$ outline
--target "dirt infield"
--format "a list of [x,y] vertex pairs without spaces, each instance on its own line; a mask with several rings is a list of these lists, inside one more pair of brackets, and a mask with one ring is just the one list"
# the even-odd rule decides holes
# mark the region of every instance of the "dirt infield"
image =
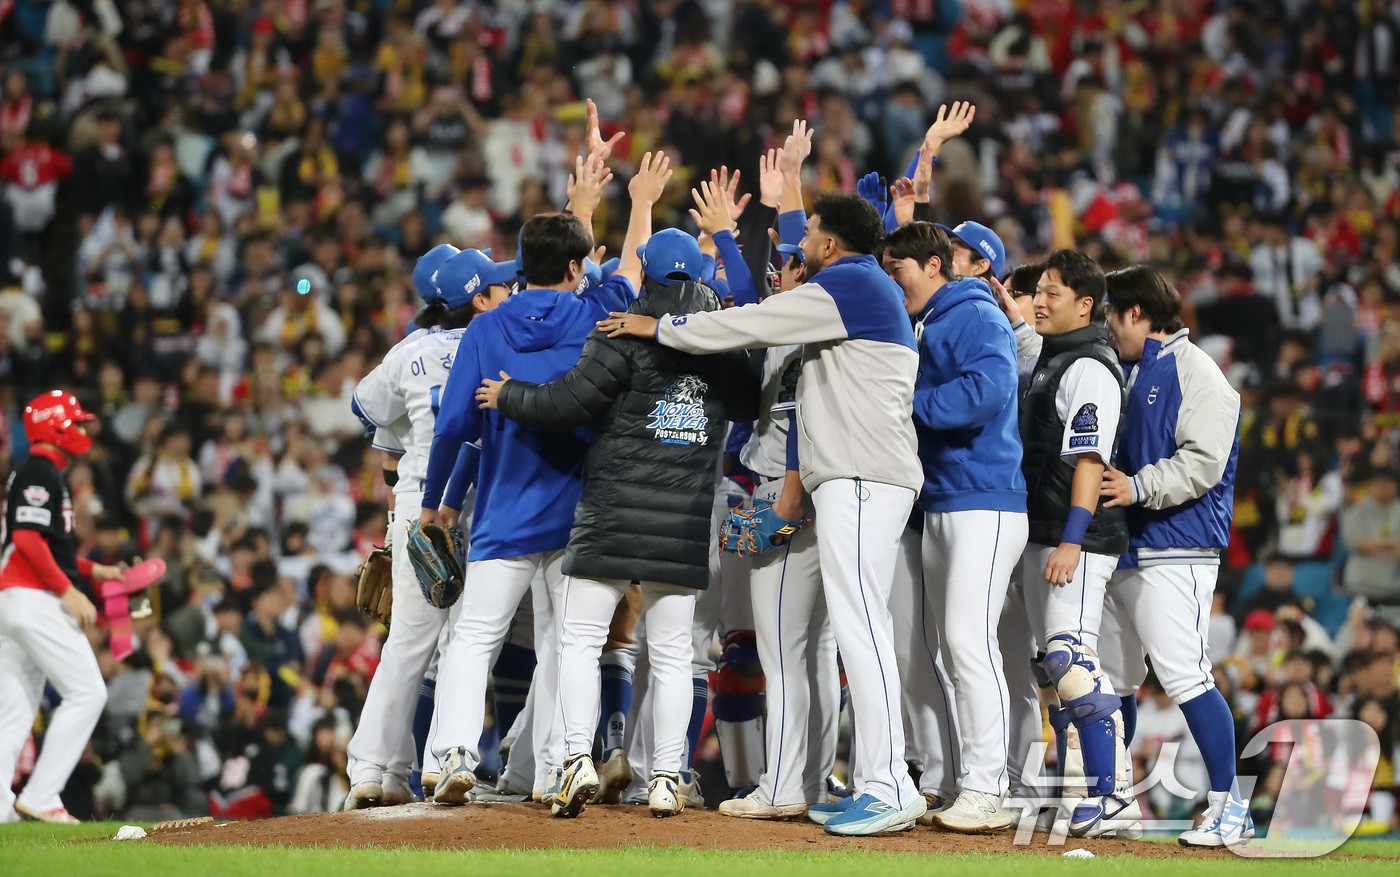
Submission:
[[1095,854],[1143,857],[1230,857],[1226,851],[1186,849],[1172,843],[1069,839],[1061,845],[1049,845],[1045,834],[1037,834],[1030,845],[1015,846],[1011,832],[985,836],[967,836],[921,827],[906,833],[865,839],[844,839],[828,835],[810,821],[772,822],[725,818],[714,811],[690,811],[669,819],[654,819],[644,806],[594,806],[576,820],[552,819],[542,804],[475,805],[457,808],[412,803],[405,806],[345,813],[306,815],[254,822],[217,823],[152,832],[148,842],[173,845],[208,845],[392,847],[439,849],[532,849],[555,848],[592,849],[634,846],[678,846],[701,849],[818,851],[869,850],[896,852],[1000,853],[1031,852],[1058,855],[1070,849],[1087,848]]

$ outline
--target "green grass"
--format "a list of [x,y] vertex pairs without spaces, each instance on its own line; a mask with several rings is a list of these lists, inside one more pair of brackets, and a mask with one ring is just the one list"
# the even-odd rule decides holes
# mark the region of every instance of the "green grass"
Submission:
[[[1395,860],[1347,861],[1331,858],[1304,860],[1136,859],[1102,857],[1095,860],[1071,860],[1027,854],[989,856],[862,853],[714,852],[677,848],[638,847],[601,851],[435,851],[404,849],[279,849],[236,846],[203,848],[158,846],[144,843],[72,843],[81,839],[111,838],[120,823],[92,823],[72,827],[24,824],[0,826],[0,875],[20,877],[152,877],[197,877],[208,874],[257,877],[336,877],[364,874],[411,875],[415,877],[543,874],[642,875],[649,877],[702,874],[729,877],[772,877],[776,874],[800,874],[804,877],[845,877],[866,873],[894,877],[956,877],[966,872],[1017,877],[1032,873],[1039,877],[1095,877],[1100,874],[1163,877],[1178,875],[1321,873],[1365,877],[1395,874]],[[1400,841],[1359,840],[1348,843],[1341,851],[1361,855],[1400,857]]]

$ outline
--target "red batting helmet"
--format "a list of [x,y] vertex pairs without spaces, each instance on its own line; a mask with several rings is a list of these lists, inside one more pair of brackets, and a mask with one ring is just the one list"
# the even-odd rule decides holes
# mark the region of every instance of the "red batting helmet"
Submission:
[[55,446],[73,456],[79,456],[88,452],[92,446],[92,440],[77,424],[97,419],[95,415],[83,410],[74,395],[60,390],[53,390],[36,397],[24,410],[24,429],[27,440],[31,443],[42,443]]

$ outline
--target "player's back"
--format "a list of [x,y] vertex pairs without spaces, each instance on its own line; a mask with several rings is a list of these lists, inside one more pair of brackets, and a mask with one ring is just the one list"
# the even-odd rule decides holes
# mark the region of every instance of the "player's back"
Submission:
[[[501,417],[493,410],[479,413],[481,453],[473,527],[472,559],[507,558],[565,547],[581,491],[581,466],[591,433],[588,426],[566,431],[538,431]],[[519,380],[546,383],[566,373],[578,362],[584,342],[599,317],[594,308],[569,291],[526,289],[472,322],[457,358],[452,385],[454,408],[463,401],[456,397],[466,393],[468,403],[475,410],[474,392],[483,378],[497,379],[502,371]]]

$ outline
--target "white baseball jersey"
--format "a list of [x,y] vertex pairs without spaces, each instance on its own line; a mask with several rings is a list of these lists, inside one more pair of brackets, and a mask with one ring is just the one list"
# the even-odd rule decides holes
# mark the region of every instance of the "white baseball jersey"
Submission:
[[786,472],[789,423],[787,413],[796,409],[796,390],[802,367],[802,345],[785,345],[771,348],[766,352],[762,378],[760,417],[751,436],[740,451],[740,462],[756,474],[766,478],[782,478]]
[[1105,464],[1110,463],[1121,411],[1122,391],[1117,379],[1101,362],[1085,356],[1071,364],[1060,381],[1056,395],[1056,410],[1065,427],[1061,442],[1061,457],[1096,453]]
[[395,433],[404,451],[398,470],[399,480],[394,490],[396,495],[420,492],[431,446],[442,387],[446,382],[460,340],[466,330],[456,329],[449,331],[424,332],[409,342],[398,345],[356,387],[354,397],[364,415],[378,427]]

